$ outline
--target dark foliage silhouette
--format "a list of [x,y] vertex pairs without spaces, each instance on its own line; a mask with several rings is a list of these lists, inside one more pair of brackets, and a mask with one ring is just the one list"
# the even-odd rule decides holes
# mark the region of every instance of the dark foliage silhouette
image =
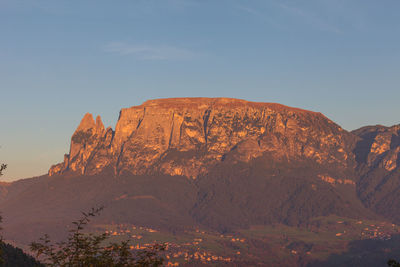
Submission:
[[4,175],[3,174],[2,172],[7,168],[7,165],[5,164],[1,164],[0,167],[0,176]]
[[119,267],[132,266],[136,267],[143,266],[161,266],[164,260],[159,251],[164,251],[164,245],[156,244],[146,249],[138,251],[130,251],[130,241],[128,240],[117,243],[109,242],[109,234],[105,233],[101,234],[85,233],[84,228],[89,223],[91,218],[98,215],[103,209],[103,207],[98,208],[93,208],[87,213],[83,212],[83,217],[74,222],[74,227],[70,232],[66,241],[53,244],[47,234],[38,241],[31,243],[31,249],[36,255],[46,266],[63,267],[78,267],[82,266],[93,267]]
[[387,263],[389,267],[400,267],[400,263],[395,260],[391,259],[387,262]]

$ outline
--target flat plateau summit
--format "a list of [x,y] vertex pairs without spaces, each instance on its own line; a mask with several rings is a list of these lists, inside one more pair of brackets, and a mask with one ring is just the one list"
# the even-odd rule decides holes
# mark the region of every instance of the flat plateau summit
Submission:
[[351,152],[355,137],[319,113],[313,112],[272,103],[259,103],[227,98],[174,98],[147,101],[141,105],[121,110],[115,130],[104,127],[99,116],[94,120],[91,114],[86,114],[72,137],[70,153],[65,156],[64,162],[52,167],[49,172],[49,176],[71,172],[92,175],[110,168],[116,175],[126,172],[141,174],[158,172],[170,175],[182,175],[193,179],[208,172],[211,167],[228,158],[232,160],[247,162],[264,154],[269,154],[278,160],[301,157],[340,166],[354,165],[354,157]]

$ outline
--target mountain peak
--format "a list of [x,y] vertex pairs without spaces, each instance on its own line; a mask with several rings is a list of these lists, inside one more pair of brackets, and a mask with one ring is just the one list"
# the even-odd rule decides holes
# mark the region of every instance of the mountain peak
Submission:
[[105,131],[105,128],[101,118],[99,114],[96,118],[96,121],[95,125],[96,131],[97,133],[101,133]]
[[91,113],[86,113],[82,119],[77,129],[77,131],[85,131],[96,127],[96,124]]

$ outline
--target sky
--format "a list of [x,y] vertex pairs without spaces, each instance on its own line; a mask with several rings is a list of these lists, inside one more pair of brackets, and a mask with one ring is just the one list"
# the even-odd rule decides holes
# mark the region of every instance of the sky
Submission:
[[51,165],[62,161],[64,153],[68,153],[71,136],[86,111],[101,116],[105,125],[115,127],[120,109],[140,104],[148,99],[174,97],[229,97],[261,102],[275,102],[290,106],[321,112],[347,130],[352,130],[362,126],[380,124],[389,126],[400,123],[400,0],[151,0],[0,0],[0,112],[1,116],[0,137],[0,162],[8,163],[8,168],[0,180],[7,181],[45,174]]

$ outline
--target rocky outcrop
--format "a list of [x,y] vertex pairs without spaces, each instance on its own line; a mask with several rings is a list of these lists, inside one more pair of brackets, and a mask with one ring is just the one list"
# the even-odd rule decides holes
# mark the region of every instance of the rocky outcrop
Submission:
[[[52,175],[66,171],[66,170],[77,171],[84,175],[89,164],[100,148],[105,147],[105,143],[110,142],[112,135],[112,130],[108,129],[106,131],[99,115],[94,122],[92,114],[86,113],[71,139],[70,153],[65,155],[64,156],[64,162],[53,166],[49,171],[49,175]],[[100,161],[96,164],[100,167]]]
[[400,159],[399,157],[400,149],[400,125],[396,125],[391,127],[387,127],[378,125],[376,126],[369,126],[353,131],[353,133],[360,137],[361,141],[357,145],[355,152],[359,164],[367,165],[370,168],[382,168],[387,171],[391,172],[398,168]]
[[126,172],[137,174],[162,173],[170,175],[179,175],[193,178],[206,173],[209,168],[225,160],[236,162],[247,162],[266,154],[271,154],[277,160],[311,160],[321,164],[329,164],[336,167],[343,168],[355,165],[355,157],[352,152],[356,137],[335,124],[320,113],[313,112],[271,103],[259,103],[227,98],[177,98],[173,99],[161,99],[148,101],[139,106],[122,109],[114,132],[110,127],[106,131],[99,116],[95,123],[91,114],[86,114],[72,137],[70,153],[65,156],[64,162],[54,166],[49,170],[49,176],[69,172],[78,172],[82,174],[95,174],[107,169],[113,170],[116,175]]

